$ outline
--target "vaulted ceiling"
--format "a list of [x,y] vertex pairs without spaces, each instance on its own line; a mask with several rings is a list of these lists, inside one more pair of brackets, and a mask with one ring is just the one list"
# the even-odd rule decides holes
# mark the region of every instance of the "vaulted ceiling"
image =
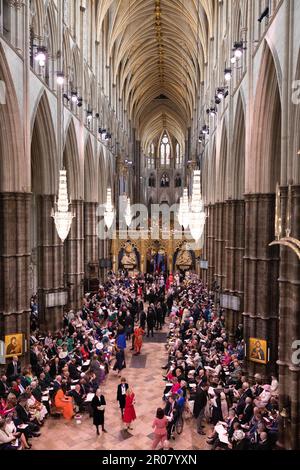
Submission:
[[114,83],[120,83],[120,89],[124,91],[125,106],[144,148],[161,133],[164,126],[179,141],[184,141],[187,127],[190,125],[197,99],[199,88],[208,54],[209,41],[213,33],[214,6],[217,0],[102,0],[97,20],[99,34],[106,27],[106,45],[111,61]]

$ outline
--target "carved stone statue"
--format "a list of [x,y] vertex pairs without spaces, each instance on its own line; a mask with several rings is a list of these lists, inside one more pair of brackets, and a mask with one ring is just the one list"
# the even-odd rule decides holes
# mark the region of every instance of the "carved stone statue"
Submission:
[[124,250],[125,252],[121,260],[121,264],[125,267],[128,266],[132,267],[136,267],[137,265],[137,258],[133,248],[131,244],[127,244]]
[[180,266],[188,267],[192,266],[192,258],[191,254],[187,251],[185,250],[181,250],[178,255],[176,263],[177,266],[182,267]]

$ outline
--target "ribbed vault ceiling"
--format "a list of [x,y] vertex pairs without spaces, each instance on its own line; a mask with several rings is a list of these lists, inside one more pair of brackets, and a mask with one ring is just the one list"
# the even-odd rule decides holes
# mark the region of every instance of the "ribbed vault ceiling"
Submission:
[[215,0],[103,0],[99,9],[98,22],[99,42],[102,29],[106,30],[108,56],[107,61],[111,63],[114,84],[119,83],[124,95],[124,105],[145,149],[151,141],[160,135],[165,124],[169,132],[180,142],[184,141],[186,129],[190,124],[196,102],[205,64],[207,60],[209,41],[212,36],[212,29]]

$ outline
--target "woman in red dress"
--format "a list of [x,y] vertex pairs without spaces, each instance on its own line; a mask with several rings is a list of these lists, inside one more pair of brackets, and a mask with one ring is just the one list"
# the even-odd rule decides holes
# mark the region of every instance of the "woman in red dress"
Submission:
[[123,420],[126,425],[127,430],[132,430],[131,424],[135,419],[136,421],[136,415],[134,406],[135,402],[135,395],[131,387],[129,387],[126,393],[126,400],[124,413],[123,418]]

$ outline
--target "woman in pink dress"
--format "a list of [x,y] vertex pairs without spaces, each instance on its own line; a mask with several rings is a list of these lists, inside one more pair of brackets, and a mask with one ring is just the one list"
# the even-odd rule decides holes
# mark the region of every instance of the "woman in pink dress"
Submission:
[[136,415],[134,406],[135,402],[135,395],[131,387],[129,387],[126,393],[126,400],[124,413],[123,418],[123,420],[126,425],[127,430],[132,430],[131,424],[135,419],[136,421]]
[[159,408],[157,411],[157,414],[152,426],[154,430],[154,435],[155,435],[152,447],[152,451],[156,449],[159,443],[161,443],[162,448],[164,447],[164,443],[167,439],[167,427],[168,421],[164,413],[163,409]]

